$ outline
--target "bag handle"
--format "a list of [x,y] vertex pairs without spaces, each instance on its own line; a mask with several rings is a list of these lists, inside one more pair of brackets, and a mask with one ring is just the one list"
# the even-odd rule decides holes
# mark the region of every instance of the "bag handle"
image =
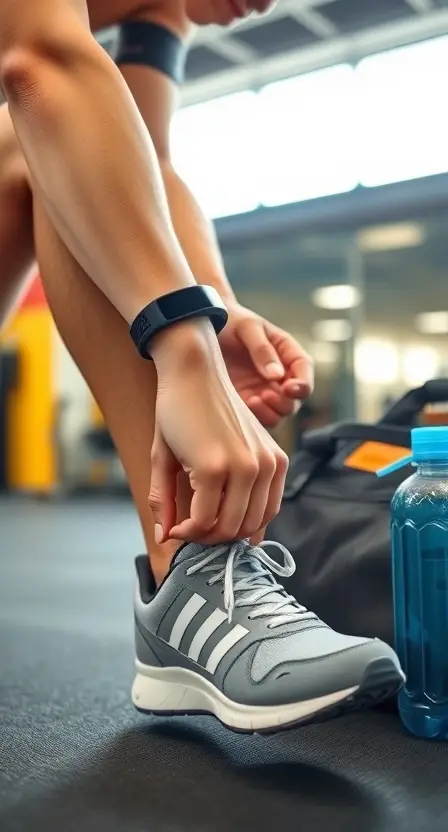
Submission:
[[302,437],[303,447],[311,453],[324,457],[331,457],[335,452],[337,442],[342,441],[374,441],[408,447],[410,446],[409,430],[398,426],[364,424],[360,423],[336,423],[323,428],[306,432]]
[[448,401],[448,378],[441,378],[428,381],[422,386],[412,390],[406,394],[389,409],[379,421],[378,425],[393,425],[411,428],[414,425],[416,417],[427,404],[433,404]]
[[[293,458],[286,482],[284,493],[284,500],[294,499],[320,467],[326,464],[336,454],[338,442],[353,443],[367,441],[376,441],[410,448],[410,430],[404,428],[355,423],[335,423],[319,429],[305,432],[302,438],[303,451]],[[294,460],[300,461],[300,465],[294,465]]]

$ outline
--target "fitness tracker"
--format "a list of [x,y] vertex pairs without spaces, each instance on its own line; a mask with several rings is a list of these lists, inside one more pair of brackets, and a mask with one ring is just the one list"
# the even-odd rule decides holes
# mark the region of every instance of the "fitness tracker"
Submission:
[[148,349],[149,341],[158,333],[174,324],[198,317],[209,317],[217,335],[224,327],[228,318],[228,313],[218,293],[213,287],[194,285],[172,292],[153,301],[144,308],[135,319],[130,328],[130,334],[142,358],[151,359]]

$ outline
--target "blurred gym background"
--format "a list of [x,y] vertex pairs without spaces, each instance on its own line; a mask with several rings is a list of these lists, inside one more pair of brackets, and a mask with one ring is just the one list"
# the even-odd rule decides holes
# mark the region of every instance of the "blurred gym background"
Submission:
[[[443,90],[448,71],[448,0],[281,0],[273,13],[264,19],[247,21],[229,32],[211,29],[199,34],[191,50],[181,108],[173,124],[173,149],[176,165],[216,223],[230,279],[241,301],[294,333],[316,361],[316,392],[292,424],[282,426],[278,440],[290,452],[298,445],[302,428],[344,418],[375,420],[395,397],[432,377],[448,375],[448,125]],[[91,490],[126,491],[124,477],[99,410],[55,331],[38,278],[34,274],[21,308],[0,340],[0,490],[46,496]],[[107,30],[98,36],[105,48],[113,54],[116,32]],[[436,421],[446,415],[432,412],[426,418]]]

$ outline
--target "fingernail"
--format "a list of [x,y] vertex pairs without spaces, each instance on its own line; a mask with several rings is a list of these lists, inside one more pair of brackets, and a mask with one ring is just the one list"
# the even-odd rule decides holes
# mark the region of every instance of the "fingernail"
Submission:
[[164,538],[164,534],[162,526],[159,524],[155,524],[155,528],[154,535],[156,544],[161,544]]
[[266,366],[266,373],[268,377],[274,379],[281,378],[284,374],[284,370],[282,366],[276,362],[269,362]]
[[293,393],[298,395],[301,393],[302,389],[301,385],[300,384],[296,384],[292,386],[291,389]]

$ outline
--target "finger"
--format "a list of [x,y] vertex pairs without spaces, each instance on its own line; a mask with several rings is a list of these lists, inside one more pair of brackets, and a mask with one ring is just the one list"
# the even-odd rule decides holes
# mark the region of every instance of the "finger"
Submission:
[[234,472],[228,479],[216,523],[213,529],[201,542],[208,544],[213,544],[240,538],[240,529],[246,516],[251,497],[252,489],[258,475],[258,467],[255,460],[250,460]]
[[176,519],[176,499],[177,477],[180,467],[178,462],[162,438],[158,437],[155,441],[153,447],[150,491],[148,499],[149,505],[153,513],[155,525],[155,535],[156,543],[160,544],[168,539],[170,529]]
[[303,399],[308,398],[314,390],[314,366],[311,358],[308,354],[294,360],[289,366],[288,375],[293,383],[291,387],[296,397]]
[[260,474],[255,483],[251,493],[246,515],[238,535],[239,538],[250,538],[258,532],[262,526],[263,518],[267,515],[273,478],[276,472],[276,460],[274,454],[267,454],[264,460],[260,464]]
[[183,521],[190,518],[190,512],[193,494],[189,476],[183,469],[182,471],[178,473],[177,480],[176,503],[177,509],[176,520],[176,524],[179,524]]
[[265,328],[262,322],[257,320],[249,320],[241,329],[238,333],[239,338],[247,349],[253,362],[255,367],[262,377],[271,380],[278,380],[283,378],[285,373],[285,368],[275,348],[267,336]]
[[280,395],[271,390],[267,390],[262,392],[261,396],[263,403],[269,406],[272,410],[278,414],[278,416],[285,417],[291,415],[294,409],[294,400],[283,395]]
[[285,484],[285,480],[289,465],[289,459],[282,451],[277,458],[277,467],[272,481],[266,508],[265,514],[260,525],[264,529],[276,516],[280,510]]
[[267,324],[266,328],[269,339],[275,348],[281,362],[286,369],[288,380],[295,381],[300,388],[298,395],[304,398],[308,396],[312,392],[314,385],[314,371],[312,359],[295,339],[290,335],[271,324]]
[[169,534],[169,538],[198,542],[202,542],[215,526],[221,505],[223,492],[227,478],[227,468],[216,460],[204,471],[197,475],[190,475],[190,481],[193,492],[189,515],[186,519],[171,528]]
[[282,385],[282,395],[288,398],[297,401],[307,398],[311,391],[309,384],[302,384],[295,378],[287,378]]

